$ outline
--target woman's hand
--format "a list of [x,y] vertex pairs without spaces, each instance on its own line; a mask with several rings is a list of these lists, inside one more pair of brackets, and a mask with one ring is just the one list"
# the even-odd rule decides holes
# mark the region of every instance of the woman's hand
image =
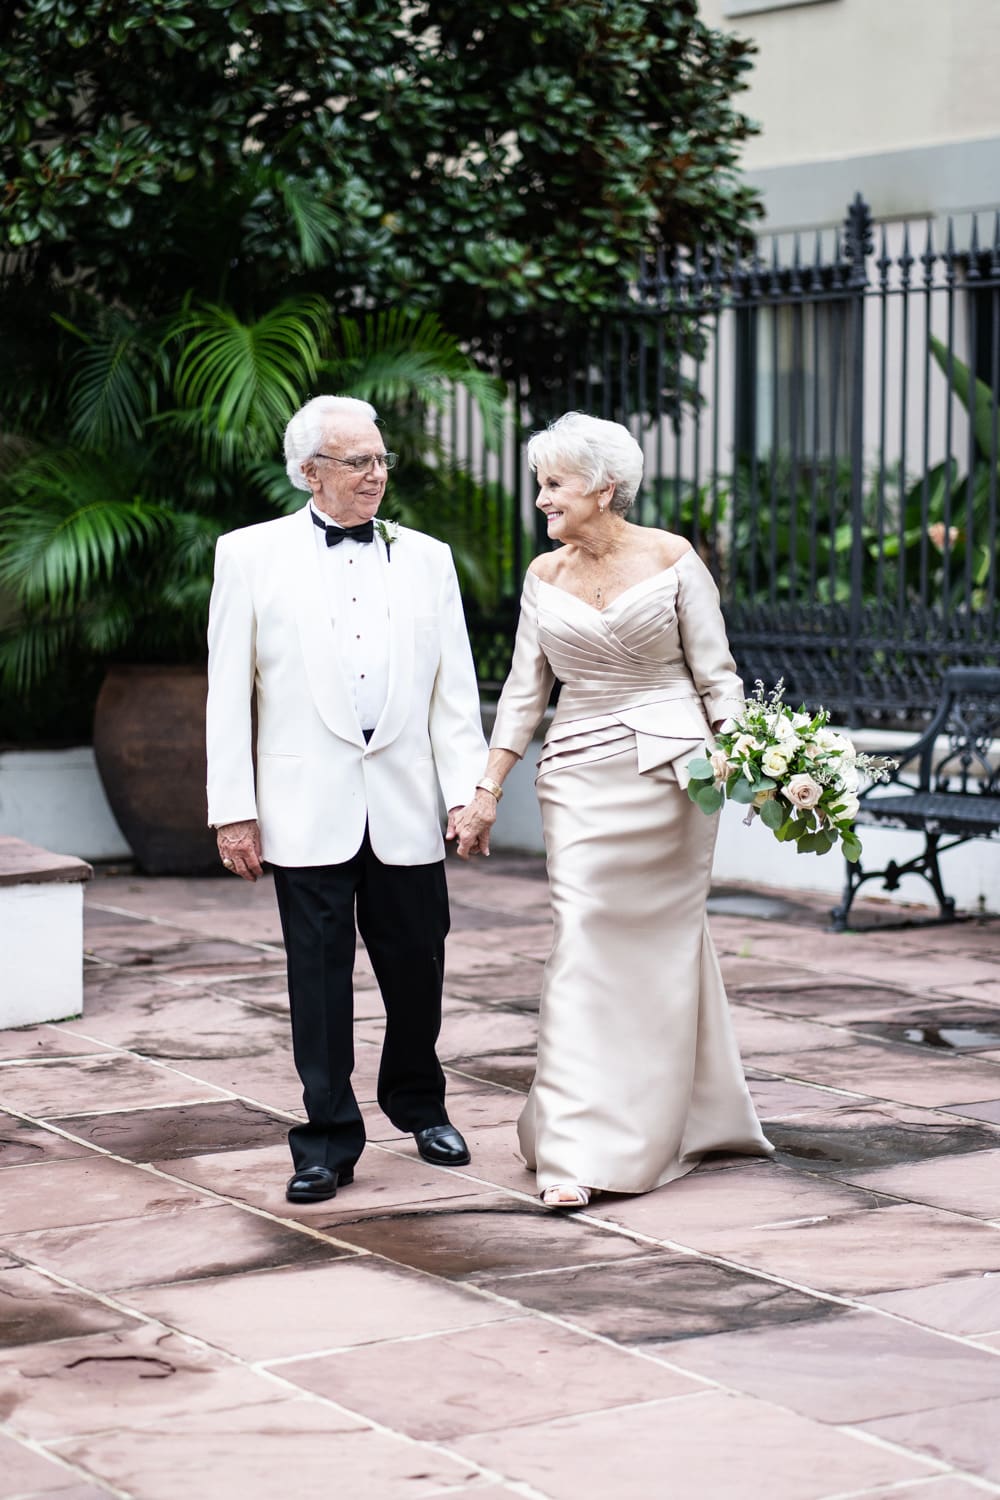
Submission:
[[460,858],[468,859],[477,852],[489,857],[490,832],[497,816],[497,799],[488,791],[478,790],[473,800],[465,808],[452,810],[449,815],[448,839],[457,839],[457,853]]

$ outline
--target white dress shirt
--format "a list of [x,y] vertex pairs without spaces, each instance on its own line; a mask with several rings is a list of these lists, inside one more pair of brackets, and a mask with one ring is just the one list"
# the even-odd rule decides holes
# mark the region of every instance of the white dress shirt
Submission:
[[[383,569],[377,549],[383,545],[377,533],[373,543],[361,543],[348,538],[335,547],[327,546],[325,532],[314,526],[316,546],[319,550],[331,616],[334,622],[335,646],[350,684],[361,729],[366,731],[374,729],[385,705],[388,687],[389,649],[389,616]],[[323,525],[337,528],[337,523],[310,506]]]

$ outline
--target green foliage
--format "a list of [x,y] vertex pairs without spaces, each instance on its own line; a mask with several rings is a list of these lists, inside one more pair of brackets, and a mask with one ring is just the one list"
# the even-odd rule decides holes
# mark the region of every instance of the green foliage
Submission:
[[[39,438],[12,460],[0,484],[0,589],[14,606],[0,633],[0,682],[21,693],[54,673],[67,658],[196,659],[202,656],[215,541],[222,532],[303,504],[272,455],[280,431],[311,386],[373,397],[405,459],[396,472],[385,510],[451,542],[467,588],[486,603],[494,597],[490,526],[461,527],[477,488],[468,476],[442,466],[439,446],[427,432],[427,406],[444,403],[454,386],[465,386],[488,431],[497,425],[501,391],[475,368],[430,314],[331,324],[329,310],[317,297],[305,295],[248,323],[222,305],[187,303],[171,318],[145,328],[99,313],[94,330],[68,328],[78,346],[63,375],[66,421],[74,441],[48,447]],[[480,523],[491,520],[491,496],[479,496]]]
[[[955,457],[942,462],[903,488],[899,464],[866,478],[860,538],[862,599],[873,603],[891,595],[919,605],[930,599],[956,608],[964,603],[969,575],[972,608],[982,608],[995,562],[992,540],[991,499],[1000,489],[1000,435],[994,411],[995,393],[931,335],[930,351],[969,416],[979,457],[965,475]],[[750,602],[773,590],[779,600],[802,599],[829,604],[845,604],[851,597],[851,556],[855,541],[849,461],[812,467],[784,453],[760,458],[754,466],[742,459],[733,475],[734,523],[729,565],[733,592],[737,600]],[[778,566],[771,571],[772,552]]]
[[751,65],[752,44],[705,26],[693,0],[478,0],[240,0],[13,0],[0,20],[0,75],[5,79],[0,151],[6,198],[0,250],[20,252],[19,273],[51,288],[60,280],[146,316],[176,306],[184,292],[231,307],[243,318],[297,290],[319,290],[340,309],[393,304],[448,310],[448,324],[462,339],[482,335],[487,322],[529,312],[599,309],[616,300],[644,243],[739,242],[758,207],[737,172],[738,151],[753,128],[731,103]]

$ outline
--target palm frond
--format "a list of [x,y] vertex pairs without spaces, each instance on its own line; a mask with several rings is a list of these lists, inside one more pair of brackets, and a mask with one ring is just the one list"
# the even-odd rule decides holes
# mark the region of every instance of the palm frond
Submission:
[[332,376],[337,388],[381,407],[411,403],[448,408],[456,386],[465,390],[477,406],[490,447],[498,441],[505,394],[502,382],[480,370],[434,314],[393,309],[359,319],[343,316],[338,323],[337,353],[325,365],[323,373]]
[[280,430],[314,384],[324,354],[329,318],[328,305],[319,297],[304,297],[284,303],[251,324],[243,322],[231,310],[209,303],[186,311],[171,326],[169,337],[179,339],[182,347],[175,374],[175,390],[182,407],[197,408],[218,432],[260,429]]
[[298,248],[302,263],[308,269],[318,269],[329,261],[330,253],[338,249],[343,226],[340,215],[325,201],[312,184],[295,178],[283,176],[277,180],[277,187],[287,215],[298,237]]
[[269,504],[283,514],[290,514],[300,509],[306,500],[305,492],[297,489],[290,483],[284,464],[274,459],[263,459],[247,467],[247,476],[260,491]]
[[74,329],[84,343],[73,359],[67,400],[71,434],[78,443],[96,451],[106,451],[116,446],[141,439],[146,418],[156,407],[158,377],[164,374],[163,352],[151,344],[145,332],[120,312],[109,312],[102,320],[102,326],[95,334],[85,335]]
[[0,581],[10,589],[23,607],[72,610],[92,588],[111,577],[133,551],[162,533],[168,515],[160,506],[127,494],[128,475],[120,467],[90,454],[73,450],[39,455],[28,460],[10,477],[9,488],[15,499],[4,509],[4,533],[0,548]]
[[7,690],[19,696],[23,695],[52,671],[72,638],[75,626],[72,619],[23,619],[0,633],[0,684]]

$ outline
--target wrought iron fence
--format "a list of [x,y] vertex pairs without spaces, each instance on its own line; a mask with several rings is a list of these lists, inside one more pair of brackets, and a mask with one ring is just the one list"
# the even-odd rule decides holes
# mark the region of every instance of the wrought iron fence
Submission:
[[523,463],[523,436],[557,410],[583,409],[627,423],[645,448],[648,468],[636,519],[685,533],[719,579],[734,652],[746,680],[785,678],[791,698],[827,705],[845,723],[917,722],[936,704],[942,673],[949,665],[995,663],[1000,659],[997,596],[998,449],[1000,381],[1000,215],[983,238],[978,219],[944,226],[941,246],[931,222],[875,225],[859,196],[838,233],[818,232],[805,247],[797,237],[779,237],[747,258],[695,252],[670,264],[662,253],[646,260],[627,304],[575,343],[560,370],[514,372],[508,427],[498,451],[485,456],[469,421],[456,415],[450,447],[483,474],[479,501],[506,539],[498,562],[496,607],[470,611],[474,642],[484,684],[501,680],[509,654],[520,576],[531,552],[545,545],[532,521],[533,487]]

